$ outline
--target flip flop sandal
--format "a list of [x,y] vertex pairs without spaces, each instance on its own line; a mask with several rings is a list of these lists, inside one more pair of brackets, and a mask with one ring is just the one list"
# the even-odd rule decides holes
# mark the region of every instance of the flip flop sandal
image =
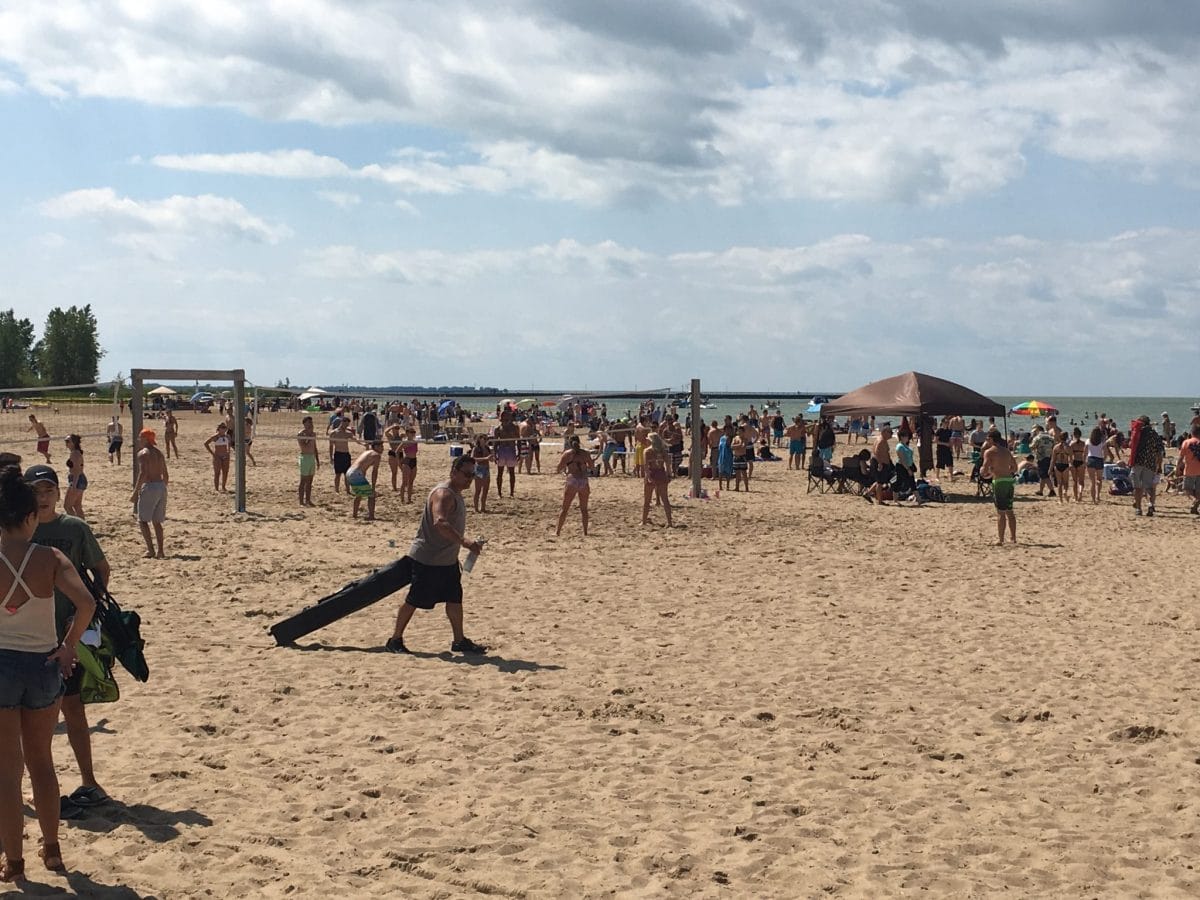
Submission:
[[100,787],[89,787],[81,786],[71,793],[68,798],[70,802],[80,807],[90,807],[99,805],[109,800],[108,796]]

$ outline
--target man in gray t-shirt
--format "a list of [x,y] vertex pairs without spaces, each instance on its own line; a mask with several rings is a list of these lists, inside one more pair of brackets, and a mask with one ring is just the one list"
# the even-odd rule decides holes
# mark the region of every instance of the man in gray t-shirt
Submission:
[[437,603],[444,603],[453,634],[452,652],[481,653],[487,649],[464,636],[463,624],[461,573],[458,562],[459,547],[466,547],[470,553],[477,554],[483,550],[482,542],[469,540],[465,534],[466,508],[461,492],[473,483],[475,464],[472,456],[460,456],[453,461],[449,480],[436,486],[427,499],[418,530],[408,553],[411,564],[411,582],[406,600],[400,607],[393,636],[385,646],[389,652],[408,653],[402,634],[416,609],[432,609]]

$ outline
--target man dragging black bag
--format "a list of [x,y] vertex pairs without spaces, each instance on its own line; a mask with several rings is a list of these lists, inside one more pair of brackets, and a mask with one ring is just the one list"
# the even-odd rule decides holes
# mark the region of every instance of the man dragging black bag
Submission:
[[464,547],[470,552],[469,562],[483,550],[483,541],[469,541],[466,535],[466,506],[461,492],[471,485],[474,477],[474,461],[469,455],[454,459],[448,481],[439,484],[431,491],[424,508],[418,531],[406,556],[345,587],[292,617],[271,627],[270,632],[279,645],[289,645],[301,637],[376,602],[407,585],[409,590],[405,603],[400,606],[393,636],[385,643],[388,652],[409,653],[403,639],[405,629],[417,609],[431,609],[439,603],[444,603],[453,634],[451,652],[482,653],[487,649],[464,636],[463,625],[461,571],[458,560],[459,550]]

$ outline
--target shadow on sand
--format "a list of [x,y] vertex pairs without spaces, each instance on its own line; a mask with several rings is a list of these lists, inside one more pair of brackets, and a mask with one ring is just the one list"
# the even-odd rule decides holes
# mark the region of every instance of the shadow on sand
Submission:
[[[468,655],[456,654],[446,651],[435,653],[416,651],[410,651],[406,656],[418,659],[435,659],[459,665],[480,666],[493,666],[502,672],[508,673],[532,671],[561,671],[566,667],[559,665],[548,665],[526,660],[505,658],[495,654]],[[321,651],[333,652],[386,653],[385,647],[367,647],[309,644],[297,645],[293,648],[305,652]]]

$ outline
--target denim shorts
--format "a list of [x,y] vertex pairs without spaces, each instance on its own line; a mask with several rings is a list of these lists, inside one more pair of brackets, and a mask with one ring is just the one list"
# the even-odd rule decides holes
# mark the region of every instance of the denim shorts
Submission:
[[58,664],[48,661],[48,653],[0,650],[0,709],[13,709],[40,710],[51,706],[62,696],[64,688],[63,679]]

